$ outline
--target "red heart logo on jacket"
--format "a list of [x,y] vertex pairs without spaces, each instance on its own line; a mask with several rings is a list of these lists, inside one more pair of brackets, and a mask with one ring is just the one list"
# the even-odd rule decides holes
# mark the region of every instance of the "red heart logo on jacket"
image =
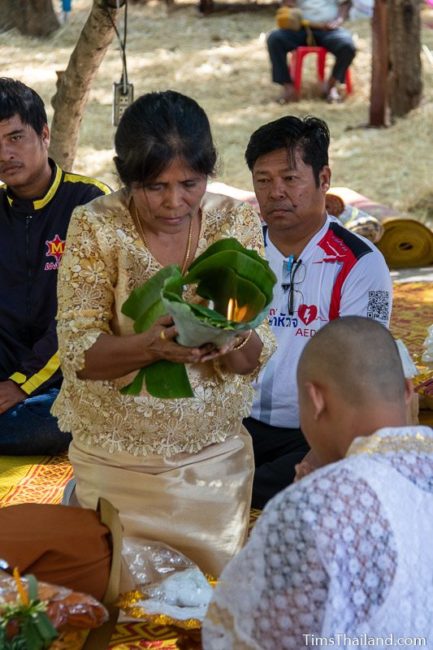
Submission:
[[313,305],[309,305],[301,304],[298,309],[298,315],[305,325],[307,325],[316,319],[318,311],[317,306]]

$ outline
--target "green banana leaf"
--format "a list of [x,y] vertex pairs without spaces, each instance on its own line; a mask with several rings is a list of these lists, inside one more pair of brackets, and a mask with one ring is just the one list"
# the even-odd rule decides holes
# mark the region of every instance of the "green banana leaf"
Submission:
[[227,313],[227,307],[230,298],[236,299],[238,306],[247,308],[242,320],[247,322],[254,318],[257,314],[262,311],[268,302],[267,297],[259,287],[259,286],[250,280],[240,276],[231,267],[224,267],[218,273],[218,281],[216,284],[214,273],[210,272],[205,272],[197,285],[196,293],[202,297],[213,301],[215,311],[221,314]]
[[[276,278],[269,265],[256,251],[245,249],[235,238],[226,238],[214,243],[192,263],[186,275],[182,276],[179,265],[169,265],[158,272],[148,281],[133,291],[122,307],[122,313],[134,320],[134,331],[138,333],[148,330],[161,315],[169,314],[173,317],[178,333],[177,342],[186,346],[196,347],[212,342],[219,348],[229,342],[238,332],[256,328],[266,316]],[[132,383],[121,390],[123,394],[140,395],[144,379],[148,393],[158,398],[175,398],[192,397],[193,393],[184,364],[161,360],[143,368],[138,372]],[[207,305],[187,302],[183,298],[184,286],[194,283],[196,294],[210,303]],[[236,303],[236,319],[227,319],[229,299]]]
[[[157,319],[167,313],[161,299],[161,291],[165,281],[169,278],[177,279],[182,277],[179,265],[169,265],[158,272],[145,283],[132,291],[129,297],[122,306],[122,312],[134,320],[134,331],[139,334],[150,328]],[[161,360],[141,369],[131,383],[121,389],[121,394],[134,395],[140,395],[144,379],[148,393],[156,397],[174,398],[191,397],[193,393],[184,364],[177,363]],[[183,290],[180,282],[178,291]]]
[[[171,278],[182,278],[180,269],[178,265],[170,265],[163,268],[142,285],[134,289],[127,300],[123,303],[121,312],[135,321],[134,330],[138,333],[142,332],[149,328],[158,318],[166,313],[161,302],[161,290],[166,279]],[[180,291],[183,284],[180,284]]]

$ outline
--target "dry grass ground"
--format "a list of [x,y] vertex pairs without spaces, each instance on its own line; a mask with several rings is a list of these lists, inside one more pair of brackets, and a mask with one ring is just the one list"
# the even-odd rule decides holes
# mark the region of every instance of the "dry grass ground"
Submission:
[[[298,115],[315,114],[328,121],[332,136],[331,158],[334,185],[344,185],[398,210],[410,211],[422,219],[433,218],[433,193],[432,186],[433,64],[429,54],[433,47],[433,10],[423,9],[423,41],[424,95],[421,106],[391,128],[377,130],[361,128],[368,121],[371,45],[369,20],[350,23],[358,48],[352,75],[356,93],[343,104],[330,106],[318,99],[315,84],[314,61],[305,60],[303,100],[288,107],[278,106],[274,100],[279,91],[270,81],[265,35],[274,25],[275,4],[248,5],[248,0],[241,11],[219,11],[205,18],[199,16],[196,5],[178,0],[174,11],[167,15],[165,4],[151,1],[146,4],[130,5],[127,53],[129,78],[134,83],[136,96],[147,91],[172,88],[192,96],[207,109],[220,155],[217,180],[248,189],[251,185],[250,176],[243,159],[243,153],[250,133],[261,124],[290,112]],[[55,90],[56,70],[64,69],[91,6],[91,0],[73,0],[73,11],[67,23],[47,41],[24,38],[14,31],[0,34],[0,58],[3,62],[1,74],[18,78],[33,86],[49,105]],[[93,85],[82,126],[80,144],[75,169],[101,178],[116,186],[112,163],[113,128],[111,123],[112,83],[120,80],[121,64],[118,43],[114,40]]]

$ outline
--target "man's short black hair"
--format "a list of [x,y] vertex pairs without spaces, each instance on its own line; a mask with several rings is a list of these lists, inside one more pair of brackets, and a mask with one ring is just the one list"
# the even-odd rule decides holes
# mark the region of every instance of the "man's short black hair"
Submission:
[[44,104],[40,96],[32,89],[20,81],[5,77],[0,77],[0,121],[9,119],[15,115],[19,116],[23,124],[27,124],[33,128],[37,135],[41,136],[43,128],[48,122]]
[[299,152],[304,163],[312,167],[314,176],[317,186],[319,186],[319,175],[323,167],[328,165],[329,161],[328,151],[330,140],[330,134],[327,124],[321,119],[310,116],[299,118],[295,116],[285,116],[279,119],[263,125],[251,135],[245,154],[246,162],[251,172],[258,158],[262,156],[283,148],[287,150],[288,156],[294,158],[295,152]]

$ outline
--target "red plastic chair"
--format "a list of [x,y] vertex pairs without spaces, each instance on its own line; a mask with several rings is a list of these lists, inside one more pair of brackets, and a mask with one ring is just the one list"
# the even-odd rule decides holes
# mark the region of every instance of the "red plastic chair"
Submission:
[[[309,54],[317,54],[317,74],[319,81],[323,82],[325,78],[325,68],[327,51],[326,48],[319,46],[300,46],[291,52],[290,63],[290,73],[296,92],[300,91],[302,80],[302,66],[304,57]],[[351,79],[350,68],[349,67],[346,72],[345,79],[346,93],[349,95],[353,92],[353,88]]]

